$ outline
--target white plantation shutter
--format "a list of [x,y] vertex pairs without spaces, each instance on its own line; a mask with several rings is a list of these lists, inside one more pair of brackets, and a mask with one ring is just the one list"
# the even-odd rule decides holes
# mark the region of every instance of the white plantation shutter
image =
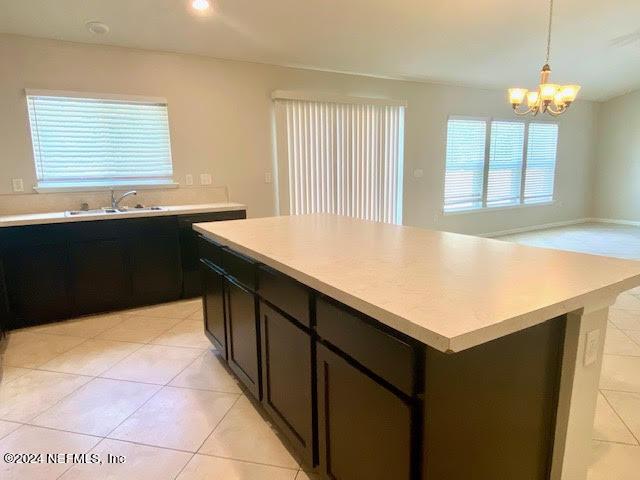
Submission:
[[400,105],[353,103],[280,98],[275,100],[280,120],[277,127],[283,136],[286,160],[288,195],[288,209],[290,214],[331,213],[346,215],[369,220],[400,224],[402,220],[402,207],[404,107]]
[[520,203],[523,160],[524,130],[526,126],[522,122],[492,121],[491,126],[488,180],[486,200],[487,206],[511,205]]
[[170,183],[172,179],[172,164],[167,107],[165,103],[49,95],[28,95],[27,99],[37,177],[39,187],[59,187],[114,186],[126,184],[145,184]]
[[558,131],[558,125],[553,123],[529,123],[527,155],[527,162],[525,180],[524,203],[536,203],[553,201],[554,182],[556,162]]
[[447,136],[445,186],[445,193],[444,208],[445,212],[478,208],[482,207],[484,176],[486,132],[486,121],[482,120],[459,119],[453,118],[448,121]]

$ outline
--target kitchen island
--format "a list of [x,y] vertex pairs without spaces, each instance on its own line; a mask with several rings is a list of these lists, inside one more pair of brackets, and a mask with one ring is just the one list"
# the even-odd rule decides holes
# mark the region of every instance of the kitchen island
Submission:
[[318,214],[193,225],[201,236],[200,255],[203,268],[205,331],[249,392],[261,405],[301,458],[323,478],[346,480],[376,479],[475,480],[584,479],[590,457],[591,435],[609,304],[623,291],[640,285],[640,263],[636,262],[525,246],[488,239]]

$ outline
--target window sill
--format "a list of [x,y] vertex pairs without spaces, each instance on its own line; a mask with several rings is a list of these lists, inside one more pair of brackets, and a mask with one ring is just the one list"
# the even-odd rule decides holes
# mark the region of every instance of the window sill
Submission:
[[505,206],[487,207],[455,211],[447,212],[443,211],[442,214],[445,216],[452,216],[469,214],[480,213],[486,213],[490,212],[508,210],[526,208],[545,206],[552,206],[558,202],[554,199],[553,201],[547,202],[534,203],[511,205]]
[[34,187],[34,191],[38,193],[53,193],[76,192],[108,191],[113,190],[135,189],[139,190],[152,189],[173,189],[179,187],[179,183],[171,181],[165,182],[142,182],[138,183],[134,182],[101,184],[88,185],[54,184],[39,184]]

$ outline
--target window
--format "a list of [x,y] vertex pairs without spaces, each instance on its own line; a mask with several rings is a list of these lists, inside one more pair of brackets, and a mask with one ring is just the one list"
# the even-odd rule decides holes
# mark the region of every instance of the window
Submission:
[[395,104],[391,105],[378,100],[352,99],[319,100],[303,98],[292,98],[284,92],[276,92],[276,126],[278,138],[280,209],[291,214],[322,213],[333,213],[371,220],[398,224],[402,223],[402,203],[404,106]]
[[558,124],[548,122],[528,123],[520,121],[505,121],[456,117],[449,118],[447,133],[444,211],[451,212],[503,206],[549,202],[553,200],[558,130]]
[[105,97],[88,98],[67,92],[26,91],[37,180],[37,189],[68,188],[89,188],[125,185],[145,185],[172,184],[172,165],[167,107],[166,101],[159,99],[142,99],[131,97],[124,99]]

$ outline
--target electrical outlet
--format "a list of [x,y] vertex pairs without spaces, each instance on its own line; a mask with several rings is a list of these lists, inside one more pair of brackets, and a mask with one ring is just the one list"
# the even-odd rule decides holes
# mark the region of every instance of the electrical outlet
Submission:
[[202,173],[204,174],[200,174],[200,184],[203,185],[211,185],[212,183],[212,178],[211,174],[207,173]]
[[584,366],[588,366],[596,362],[598,357],[600,343],[601,329],[597,329],[591,331],[587,333],[585,344],[584,359]]
[[190,186],[194,184],[193,174],[186,174],[185,177],[185,181],[186,185]]
[[12,179],[12,183],[13,191],[16,192],[23,192],[24,190],[24,186],[23,179],[19,178],[15,179]]
[[273,180],[271,172],[265,172],[264,180],[266,184],[271,184]]
[[424,173],[423,169],[415,169],[413,172],[414,179],[415,178],[422,178],[424,174]]

